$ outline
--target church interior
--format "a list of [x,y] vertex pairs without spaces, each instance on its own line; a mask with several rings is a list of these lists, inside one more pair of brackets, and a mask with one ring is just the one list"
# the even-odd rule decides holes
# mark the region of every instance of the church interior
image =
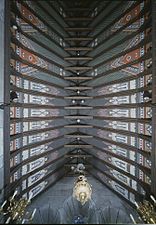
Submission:
[[148,0],[126,1],[120,0],[0,0],[0,47],[1,51],[0,62],[0,185],[0,223],[11,224],[156,224],[156,70],[156,0]]

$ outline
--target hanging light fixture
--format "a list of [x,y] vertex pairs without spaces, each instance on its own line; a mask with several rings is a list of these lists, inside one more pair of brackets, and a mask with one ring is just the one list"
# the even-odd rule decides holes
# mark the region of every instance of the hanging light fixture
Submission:
[[143,221],[148,224],[156,224],[156,208],[155,210],[156,202],[156,198],[155,200],[154,196],[150,195],[150,199],[148,200],[143,200],[143,202],[137,202],[139,203],[135,202],[135,203],[137,210]]
[[150,68],[152,65],[152,60],[150,60],[147,64],[147,68]]
[[[17,92],[13,90],[11,91],[10,92],[10,102],[16,101],[18,98]],[[10,86],[13,86],[13,83],[11,81]]]
[[18,99],[18,96],[16,92],[15,91],[11,91],[10,94],[10,101],[12,102],[16,99]]
[[0,207],[0,212],[1,216],[5,216],[7,220],[6,219],[5,224],[13,223],[14,224],[18,224],[22,223],[22,224],[26,222],[31,223],[33,219],[36,212],[36,208],[32,211],[34,212],[26,212],[28,206],[30,202],[30,199],[27,200],[26,198],[22,197],[20,199],[16,199],[16,197],[18,193],[17,189],[12,196],[7,200],[6,199]]
[[152,93],[146,90],[143,92],[143,97],[145,101],[148,101],[152,99]]
[[88,182],[86,177],[84,175],[80,175],[76,181],[73,189],[73,197],[75,198],[83,205],[88,201],[91,199],[92,190],[91,186]]
[[16,25],[14,25],[11,27],[15,30],[17,30],[18,29]]
[[19,29],[18,28],[16,23],[11,21],[11,27],[15,30]]
[[73,98],[72,103],[73,104],[77,103],[76,102]]

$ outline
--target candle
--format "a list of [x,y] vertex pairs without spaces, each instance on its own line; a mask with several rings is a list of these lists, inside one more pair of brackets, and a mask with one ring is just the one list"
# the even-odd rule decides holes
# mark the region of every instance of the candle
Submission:
[[13,221],[18,215],[18,213],[16,212],[13,218]]
[[1,208],[3,208],[7,202],[7,200],[5,200],[2,205]]
[[136,222],[132,214],[130,214],[130,217],[134,224],[136,224]]
[[138,209],[139,207],[139,206],[135,200],[134,204],[135,204]]
[[156,203],[156,198],[155,200],[154,196],[150,195],[150,198],[154,201],[152,202]]
[[36,212],[36,207],[33,211],[32,216],[31,214],[31,218],[32,220]]
[[6,224],[8,224],[10,222],[11,218],[10,216],[5,223]]
[[12,201],[16,195],[17,195],[18,191],[16,190],[11,198]]
[[30,202],[33,195],[34,194],[30,193],[29,196],[28,202]]
[[25,219],[23,219],[22,222],[23,225],[25,223]]
[[151,217],[150,220],[154,225],[155,223],[155,222]]

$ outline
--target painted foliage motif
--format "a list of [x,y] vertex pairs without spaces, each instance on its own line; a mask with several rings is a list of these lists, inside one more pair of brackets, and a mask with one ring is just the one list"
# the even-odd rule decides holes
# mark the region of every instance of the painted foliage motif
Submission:
[[[43,31],[47,31],[47,29],[45,25],[32,13],[25,7],[21,4],[17,2],[17,6],[20,12],[24,18],[37,27]],[[17,22],[19,23],[21,28],[23,31],[28,33],[37,32],[34,28],[22,19],[21,18],[17,18]],[[32,6],[31,2],[30,1],[28,4],[31,8]]]
[[[111,65],[114,68],[116,68],[123,65],[128,64],[134,61],[139,59],[144,53],[144,48],[139,48],[137,49],[132,51],[121,57],[114,60]],[[135,63],[137,64],[129,65],[125,68],[120,71],[123,71],[129,74],[130,75],[136,75],[140,72],[142,71],[142,63]],[[137,45],[142,39],[142,35],[134,38],[130,41],[129,42],[129,43],[125,48],[123,51],[127,50]]]
[[[144,3],[142,3],[140,4],[133,9],[128,13],[123,16],[119,21],[115,23],[112,29],[112,31],[115,31],[119,29],[127,24],[137,17],[141,11],[144,5]],[[129,26],[124,29],[123,32],[133,32],[141,26],[141,21],[142,20],[138,19],[136,21]],[[132,4],[132,2],[128,2],[128,7],[126,8],[129,8]]]

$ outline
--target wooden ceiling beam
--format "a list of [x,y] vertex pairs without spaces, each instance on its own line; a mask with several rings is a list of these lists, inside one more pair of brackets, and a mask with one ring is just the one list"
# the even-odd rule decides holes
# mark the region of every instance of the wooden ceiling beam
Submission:
[[68,109],[73,110],[71,109],[76,110],[86,110],[93,109],[93,107],[87,106],[65,106],[64,109]]
[[67,47],[63,49],[66,51],[91,51],[94,49],[90,47],[76,46],[78,47]]
[[64,128],[92,128],[93,126],[92,125],[80,124],[70,124],[68,125],[64,125]]

